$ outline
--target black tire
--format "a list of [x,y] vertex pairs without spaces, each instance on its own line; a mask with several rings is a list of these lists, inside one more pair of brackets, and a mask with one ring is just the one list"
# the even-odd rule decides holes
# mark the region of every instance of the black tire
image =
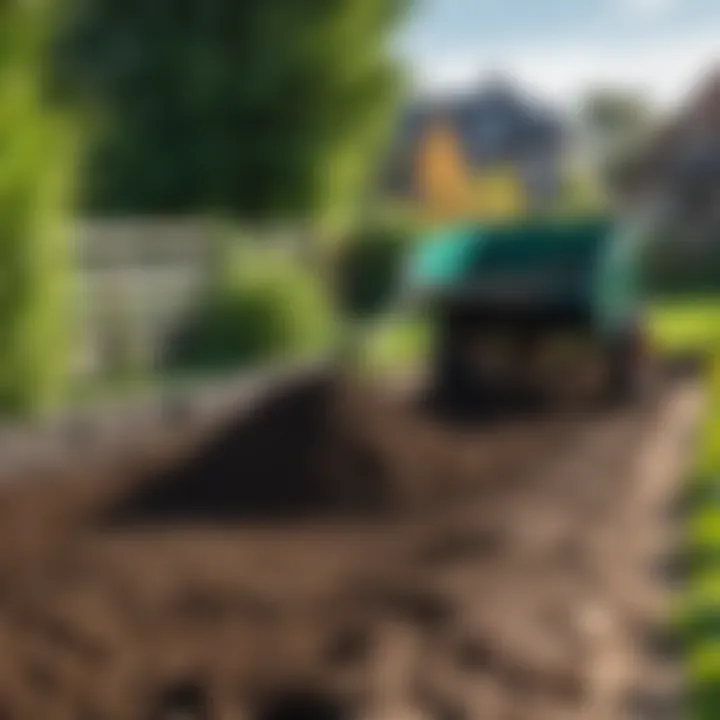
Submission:
[[475,412],[483,404],[476,374],[468,364],[467,349],[468,338],[478,329],[475,318],[467,308],[454,306],[438,310],[436,317],[436,341],[433,362],[433,385],[435,397],[439,400],[441,405],[452,412],[458,411],[462,414]]
[[650,357],[639,345],[640,336],[636,329],[632,328],[616,340],[608,350],[609,376],[608,398],[612,405],[645,403],[651,399],[654,395],[657,374]]
[[467,371],[464,365],[461,353],[459,336],[451,327],[447,328],[443,327],[440,332],[435,351],[433,374],[433,384],[438,398],[444,403],[455,405],[467,402],[471,394],[471,386]]

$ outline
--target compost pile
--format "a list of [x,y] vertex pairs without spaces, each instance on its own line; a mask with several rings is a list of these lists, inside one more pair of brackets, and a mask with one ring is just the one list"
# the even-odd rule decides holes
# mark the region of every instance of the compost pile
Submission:
[[6,487],[0,507],[0,716],[11,718],[235,718],[334,720],[407,713],[429,718],[622,718],[617,686],[629,669],[617,661],[619,640],[647,614],[640,567],[649,516],[629,481],[636,449],[668,398],[653,407],[591,416],[522,417],[477,424],[452,423],[407,398],[323,372],[272,392],[255,407],[217,424],[148,433],[121,448],[71,454],[52,471]]
[[405,515],[445,503],[494,481],[506,483],[513,471],[525,467],[525,453],[552,452],[553,442],[565,441],[572,423],[529,417],[506,424],[485,420],[485,432],[478,433],[479,418],[475,418],[473,432],[458,417],[452,422],[413,398],[387,400],[382,390],[331,375],[321,375],[271,394],[259,408],[231,419],[215,433],[194,445],[189,453],[143,475],[138,491],[121,502],[107,519],[114,523],[233,521],[295,521],[327,517],[356,517],[373,518]]

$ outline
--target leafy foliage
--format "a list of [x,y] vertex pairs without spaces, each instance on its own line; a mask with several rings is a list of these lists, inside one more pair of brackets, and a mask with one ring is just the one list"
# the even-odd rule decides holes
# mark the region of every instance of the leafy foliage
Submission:
[[598,167],[607,183],[614,187],[623,182],[624,175],[635,162],[644,143],[654,130],[657,123],[656,111],[643,96],[633,91],[616,88],[607,88],[595,91],[586,97],[581,112],[581,121]]
[[562,215],[569,216],[597,215],[608,209],[606,193],[600,178],[589,167],[585,167],[576,163],[569,165],[566,169],[561,196],[557,208],[552,208]]
[[66,120],[48,107],[43,96],[43,76],[49,16],[43,4],[12,1],[3,5],[0,14],[0,179],[0,348],[0,408],[4,412],[25,412],[41,408],[59,397],[67,380],[68,292],[69,264],[68,247],[62,232],[62,221],[72,187],[71,163],[74,146],[74,134]]
[[688,580],[683,598],[680,617],[688,672],[688,698],[689,716],[701,720],[710,720],[718,716],[720,705],[720,648],[718,642],[718,622],[720,618],[720,577],[718,561],[720,557],[720,495],[718,481],[720,477],[720,358],[715,344],[714,351],[708,354],[708,376],[704,409],[704,422],[698,445],[699,454],[695,463],[693,475],[688,479],[686,495],[689,514],[684,551],[690,560]]
[[69,0],[70,11],[57,43],[58,86],[64,94],[89,106],[96,120],[96,143],[90,156],[86,189],[89,208],[96,213],[173,213],[202,210],[231,212],[247,220],[312,218],[330,222],[345,213],[362,188],[376,151],[384,141],[401,77],[387,52],[388,40],[407,0],[265,0],[256,3],[231,0]]
[[650,290],[654,293],[660,295],[710,293],[717,294],[720,289],[720,252],[715,245],[695,245],[673,231],[657,236],[648,258],[646,273]]
[[631,91],[611,88],[593,92],[585,100],[582,110],[582,115],[584,123],[597,140],[608,142],[612,144],[625,141],[630,138],[635,138],[653,124],[653,110],[643,96]]
[[329,346],[334,328],[331,306],[318,279],[285,254],[268,254],[254,255],[246,249],[236,252],[232,250],[227,254],[219,275],[191,328],[184,348],[180,349],[179,365],[209,369],[229,369],[274,360],[288,359],[316,352]]
[[408,222],[391,221],[367,224],[356,231],[349,239],[341,255],[338,270],[339,299],[343,309],[351,318],[364,319],[378,315],[387,310],[400,285],[403,261],[408,251],[416,229]]

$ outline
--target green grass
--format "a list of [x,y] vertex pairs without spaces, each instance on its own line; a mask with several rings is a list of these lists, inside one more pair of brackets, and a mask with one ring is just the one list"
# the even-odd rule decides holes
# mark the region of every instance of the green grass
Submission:
[[416,365],[429,351],[431,340],[429,327],[421,319],[401,318],[391,318],[369,330],[362,345],[361,356],[362,365],[374,371],[383,371],[394,370],[400,367]]
[[720,297],[702,297],[701,298],[674,300],[658,300],[651,306],[651,322],[652,334],[657,344],[667,352],[712,350],[720,347]]

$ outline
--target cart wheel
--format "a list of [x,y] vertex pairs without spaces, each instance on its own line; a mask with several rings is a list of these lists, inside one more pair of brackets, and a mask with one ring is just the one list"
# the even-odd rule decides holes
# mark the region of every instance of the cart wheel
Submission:
[[613,404],[632,404],[648,402],[653,396],[657,385],[658,373],[651,355],[643,345],[641,336],[637,332],[633,332],[628,337],[624,337],[609,353],[610,380],[609,397]]
[[459,323],[451,316],[446,316],[440,321],[433,360],[433,391],[442,404],[447,404],[453,407],[463,403],[467,403],[472,392],[472,381],[463,355],[465,338],[467,333],[466,327]]
[[450,337],[444,337],[440,341],[436,351],[434,362],[434,389],[441,401],[455,404],[467,399],[470,391],[469,379],[456,341]]

